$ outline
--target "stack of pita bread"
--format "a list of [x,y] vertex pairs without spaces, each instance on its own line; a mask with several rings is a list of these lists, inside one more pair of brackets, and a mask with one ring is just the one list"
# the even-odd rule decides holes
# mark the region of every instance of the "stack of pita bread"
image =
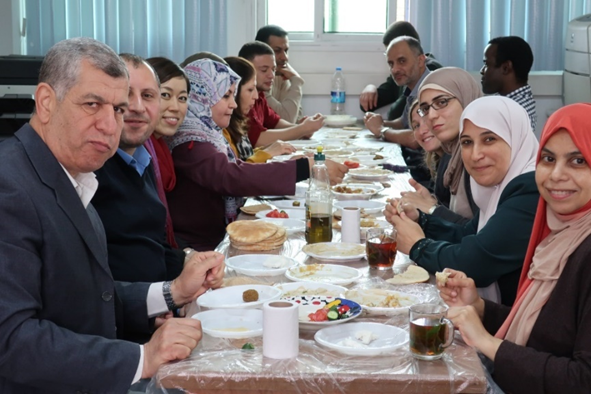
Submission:
[[288,237],[284,227],[269,222],[261,221],[240,220],[230,223],[226,229],[232,246],[238,249],[250,251],[263,251],[275,249],[281,247]]

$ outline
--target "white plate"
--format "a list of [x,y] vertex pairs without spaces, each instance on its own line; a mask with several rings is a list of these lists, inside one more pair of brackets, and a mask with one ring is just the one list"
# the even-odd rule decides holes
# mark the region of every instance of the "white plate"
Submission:
[[[321,145],[323,148],[323,153],[324,153],[329,150],[332,154],[333,153],[342,149],[342,145],[340,143],[336,144],[325,144],[321,142],[319,143],[308,146],[303,147],[303,150],[307,152],[317,153],[317,146]],[[350,151],[349,155],[352,153]]]
[[[376,289],[358,289],[356,290],[349,290],[345,293],[345,297],[358,303],[371,315],[393,316],[400,314],[407,314],[409,306],[422,302],[419,298],[413,295],[392,290]],[[376,306],[390,296],[394,296],[398,298],[400,306],[392,307]]]
[[297,261],[291,258],[279,255],[265,254],[245,254],[231,257],[226,260],[226,266],[239,273],[249,276],[268,276],[283,275],[287,269],[297,264]]
[[[300,209],[304,210],[305,208],[305,198],[299,198],[297,199],[290,199],[284,200],[270,201],[269,203],[281,210],[290,209]],[[300,205],[299,206],[295,206],[292,204],[296,201],[298,201]]]
[[321,145],[321,142],[316,140],[304,139],[306,140],[296,140],[286,141],[289,143],[300,150],[304,147],[316,146]]
[[324,124],[329,127],[340,127],[347,126],[355,124],[357,120],[356,117],[355,117],[348,115],[327,115],[325,118]]
[[321,282],[339,285],[347,285],[361,278],[362,274],[359,270],[354,268],[340,265],[324,264],[313,264],[309,265],[298,265],[287,270],[285,274],[287,278],[293,281],[308,281]]
[[285,228],[288,235],[301,231],[305,231],[305,226],[306,224],[304,220],[296,219],[269,218],[265,217],[257,220],[262,221],[269,222],[274,224],[279,225]]
[[202,329],[208,335],[221,338],[248,338],[261,336],[263,332],[263,315],[262,310],[252,309],[219,309],[215,310],[210,310],[198,313],[191,317],[201,321]]
[[327,242],[322,243],[308,244],[303,247],[302,251],[309,256],[324,261],[340,261],[359,260],[366,257],[366,248],[364,244]]
[[[384,188],[383,185],[376,183],[369,184],[365,184],[343,183],[331,187],[331,191],[337,200],[369,200],[371,197],[385,189]],[[361,189],[361,193],[345,193],[334,191],[338,187],[347,187],[351,189]]]
[[[398,327],[378,323],[364,322],[356,322],[345,325],[323,328],[316,333],[314,339],[319,344],[344,354],[351,355],[374,356],[382,354],[388,354],[397,349],[406,345],[409,341],[408,334],[406,331]],[[379,337],[366,346],[356,339],[356,333],[362,331],[369,331]],[[349,346],[342,343],[349,339],[364,346],[360,348]]]
[[[371,218],[361,218],[360,221],[360,230],[365,231],[366,231],[371,228],[387,228],[394,227],[390,223],[384,220],[380,220]],[[374,226],[363,226],[364,222],[370,220],[373,222]],[[338,225],[342,227],[342,221],[338,221]]]
[[[299,209],[279,209],[281,212],[281,210],[285,211],[288,215],[290,220],[291,219],[305,220],[305,210]],[[267,218],[267,214],[271,212],[273,210],[265,210],[263,211],[258,212],[254,215],[258,218],[263,219]]]
[[349,158],[354,161],[358,161],[359,163],[364,165],[368,167],[373,167],[386,163],[387,159],[386,158],[374,160],[375,155],[354,155]]
[[317,140],[336,139],[352,139],[360,133],[360,131],[343,130],[334,131],[329,131],[322,133],[317,133],[312,137]]
[[361,314],[362,310],[360,305],[350,300],[342,299],[340,305],[347,304],[351,309],[351,316],[344,318],[335,320],[315,321],[310,320],[309,315],[321,309],[327,304],[341,298],[329,296],[318,296],[312,295],[310,296],[298,296],[285,298],[288,300],[293,301],[299,304],[298,312],[299,316],[299,326],[303,329],[317,329],[328,326],[338,325],[344,323],[349,322],[357,317]]
[[383,202],[379,201],[369,200],[345,200],[341,201],[335,201],[334,206],[340,209],[347,207],[354,207],[358,208],[363,209],[365,213],[378,213],[384,210],[387,204]]
[[[279,299],[282,291],[272,286],[260,285],[241,285],[239,286],[232,286],[209,291],[197,298],[198,305],[203,308],[214,309],[249,308],[260,308],[265,302]],[[259,301],[245,303],[242,297],[244,292],[250,289],[255,289],[259,294]]]
[[350,176],[356,179],[367,180],[372,180],[385,178],[394,173],[389,170],[378,168],[357,168],[355,169],[350,169],[348,173]]
[[327,295],[335,297],[341,297],[348,289],[345,287],[327,283],[309,282],[302,281],[304,282],[295,282],[283,283],[274,285],[283,291],[282,298],[288,297],[299,296],[322,295]]

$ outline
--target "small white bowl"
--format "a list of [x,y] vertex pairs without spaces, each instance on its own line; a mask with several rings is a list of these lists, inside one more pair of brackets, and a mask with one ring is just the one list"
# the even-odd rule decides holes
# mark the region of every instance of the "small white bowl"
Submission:
[[[279,299],[282,292],[277,287],[262,285],[242,285],[238,286],[232,286],[209,291],[197,298],[197,303],[201,308],[214,309],[229,309],[236,308],[240,309],[244,308],[249,309],[261,308],[265,302]],[[244,302],[242,297],[244,292],[251,289],[255,289],[259,294],[259,301],[249,302]]]
[[219,309],[217,310],[210,310],[198,313],[192,316],[193,319],[200,320],[203,332],[213,337],[226,338],[248,338],[261,336],[263,332],[263,315],[262,310],[250,309]]
[[283,256],[271,254],[245,254],[227,258],[226,263],[227,267],[232,269],[237,272],[249,276],[268,276],[283,275],[287,269],[297,264],[297,261],[291,258]]
[[372,200],[345,200],[341,201],[334,202],[334,207],[341,209],[348,207],[351,207],[363,209],[365,213],[378,213],[384,210],[387,204],[384,202]]
[[348,115],[327,115],[325,118],[325,125],[331,127],[341,127],[350,125],[355,124],[357,120],[356,117],[355,117]]

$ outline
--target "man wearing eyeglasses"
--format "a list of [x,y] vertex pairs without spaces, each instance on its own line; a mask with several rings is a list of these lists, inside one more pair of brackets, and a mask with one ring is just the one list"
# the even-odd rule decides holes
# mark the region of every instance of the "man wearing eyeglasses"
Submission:
[[406,105],[401,117],[392,121],[384,121],[381,115],[370,112],[366,113],[364,119],[366,127],[377,137],[401,145],[403,155],[407,165],[412,166],[411,173],[414,179],[421,183],[429,182],[430,178],[428,170],[424,167],[422,158],[423,154],[414,136],[409,124],[408,113],[410,106],[417,96],[420,83],[430,73],[425,64],[426,58],[419,41],[411,36],[401,36],[391,41],[386,52],[386,57],[393,79],[397,85],[405,87],[404,94]]

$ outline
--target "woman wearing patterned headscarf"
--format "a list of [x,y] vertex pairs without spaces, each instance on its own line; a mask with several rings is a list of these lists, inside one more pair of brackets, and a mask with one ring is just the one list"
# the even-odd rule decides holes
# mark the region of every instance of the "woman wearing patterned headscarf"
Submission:
[[451,271],[446,287],[440,288],[442,297],[451,307],[448,314],[468,344],[475,347],[494,363],[493,379],[505,392],[550,393],[587,393],[591,392],[591,299],[591,205],[591,121],[588,114],[591,109],[590,104],[574,104],[559,109],[548,120],[542,133],[535,176],[540,198],[515,304],[510,308],[480,299],[474,288],[474,282],[461,272]]
[[207,59],[201,59],[188,64],[185,69],[191,85],[187,115],[178,132],[167,140],[172,153],[177,180],[176,186],[167,196],[176,236],[180,246],[190,246],[197,250],[212,250],[223,239],[226,225],[236,219],[239,207],[243,204],[243,196],[264,195],[294,195],[295,183],[309,177],[310,160],[306,158],[279,163],[251,164],[237,160],[222,133],[222,128],[227,127],[236,104],[234,97],[240,77],[226,65]]
[[473,277],[483,297],[509,305],[513,304],[539,196],[534,179],[534,167],[538,143],[532,132],[527,112],[513,100],[498,95],[477,99],[467,106],[460,118],[460,141],[463,164],[471,178],[471,185],[475,201],[479,208],[479,213],[465,225],[456,224],[431,215],[421,213],[417,224],[405,214],[390,206],[388,217],[398,230],[398,250],[409,254],[412,260],[432,273],[448,268],[459,269]]

